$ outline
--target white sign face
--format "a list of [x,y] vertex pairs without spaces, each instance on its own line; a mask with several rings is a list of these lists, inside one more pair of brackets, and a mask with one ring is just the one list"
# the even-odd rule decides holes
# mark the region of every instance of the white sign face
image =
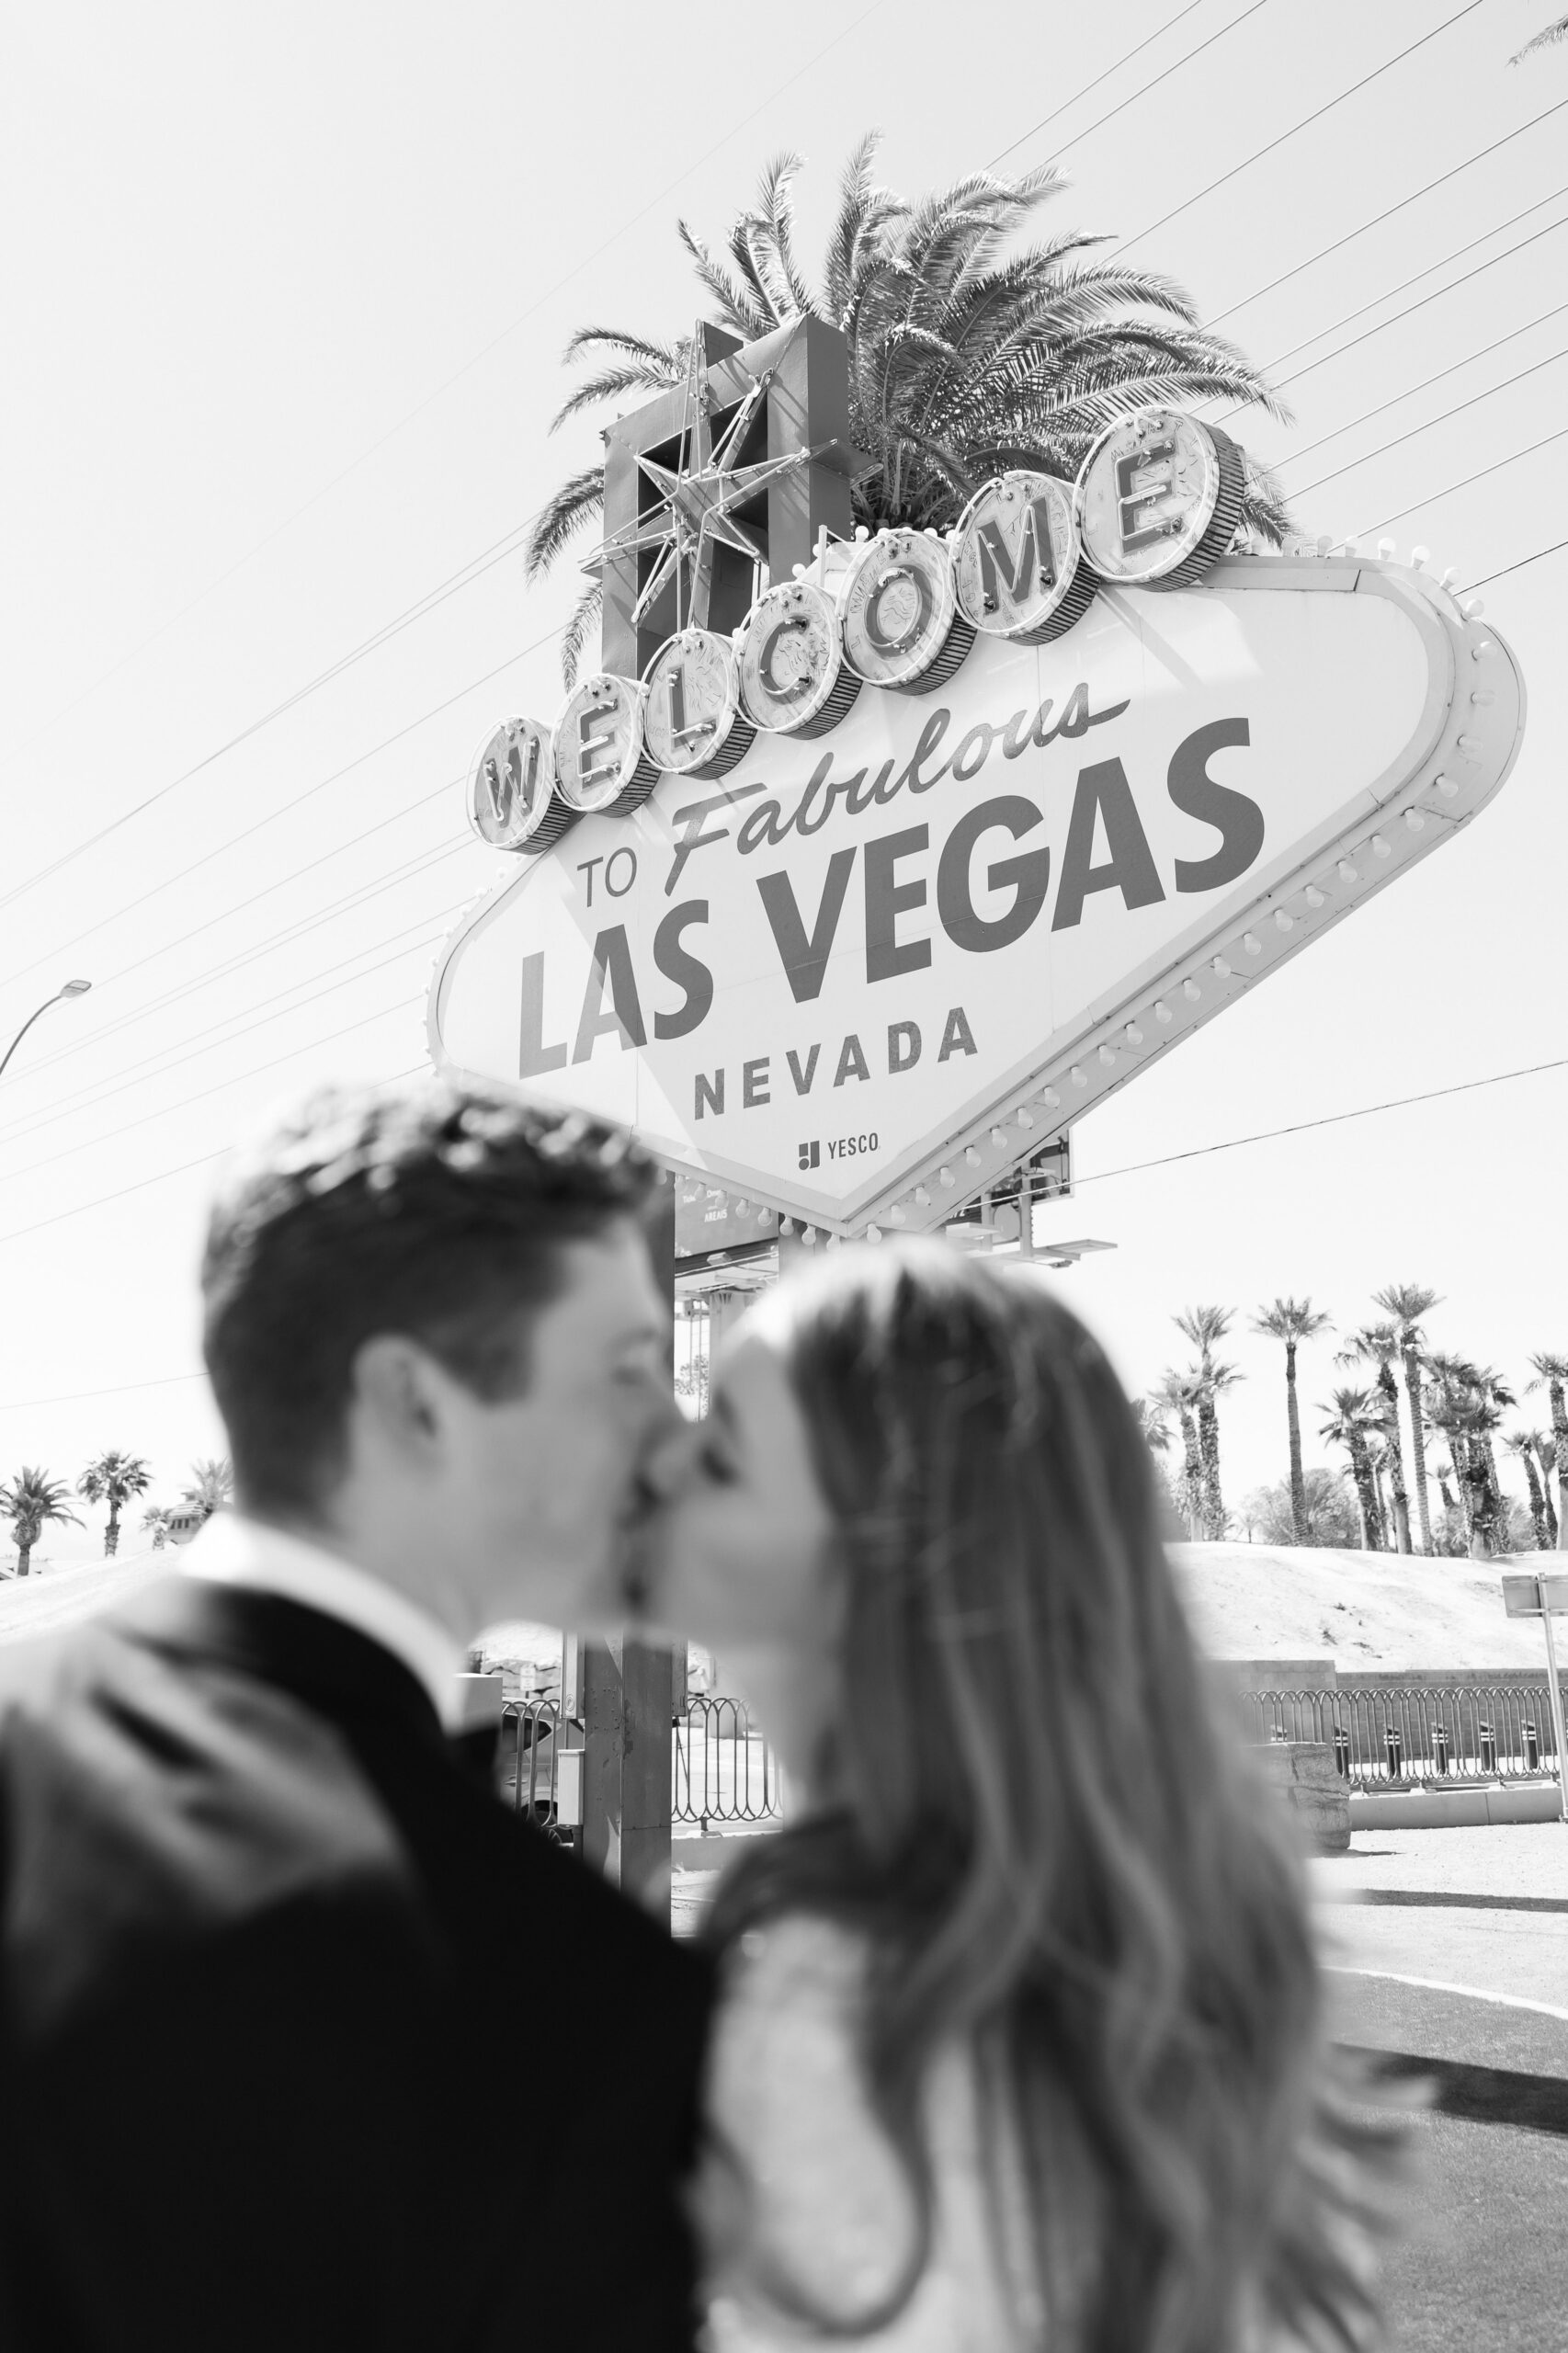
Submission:
[[1366,562],[1240,558],[1190,591],[1103,590],[1076,628],[1046,646],[981,636],[954,677],[925,698],[866,688],[821,741],[763,734],[722,779],[666,776],[632,814],[590,817],[468,918],[448,948],[431,998],[435,1060],[630,1124],[668,1165],[833,1233],[934,1225],[1454,829],[1502,782],[1522,727],[1522,688],[1506,647],[1418,574]]

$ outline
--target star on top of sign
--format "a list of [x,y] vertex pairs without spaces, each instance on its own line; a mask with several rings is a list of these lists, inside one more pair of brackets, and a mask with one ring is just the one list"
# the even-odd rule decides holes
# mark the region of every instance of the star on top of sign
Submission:
[[[822,452],[805,448],[782,457],[744,465],[736,462],[749,427],[766,400],[773,368],[754,378],[715,445],[710,415],[717,404],[710,386],[700,323],[689,345],[680,437],[680,462],[673,469],[639,451],[636,464],[662,493],[653,512],[608,537],[583,570],[598,577],[609,563],[657,547],[659,553],[633,609],[633,624],[641,624],[674,574],[677,627],[708,627],[715,543],[728,546],[754,563],[766,562],[767,550],[756,533],[736,520],[733,511],[748,503],[771,483],[811,463]],[[689,579],[689,608],[683,608]]]

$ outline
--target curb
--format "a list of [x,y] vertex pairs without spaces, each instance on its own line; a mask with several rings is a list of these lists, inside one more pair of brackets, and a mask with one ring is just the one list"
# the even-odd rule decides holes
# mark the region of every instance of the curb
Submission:
[[1352,1833],[1364,1829],[1436,1828],[1531,1824],[1561,1819],[1559,1787],[1552,1783],[1446,1790],[1415,1790],[1379,1794],[1351,1793],[1348,1802]]

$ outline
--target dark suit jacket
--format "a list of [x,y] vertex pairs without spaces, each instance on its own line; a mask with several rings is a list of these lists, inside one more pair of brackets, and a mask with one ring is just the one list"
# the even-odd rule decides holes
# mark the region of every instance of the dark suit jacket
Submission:
[[691,2343],[691,2256],[678,2197],[691,2146],[710,1991],[706,1965],[492,1797],[449,1752],[426,1692],[398,1659],[335,1620],[277,1597],[176,1578],[64,1643],[41,1683],[0,1712],[0,2345],[8,2353],[460,2353],[494,2346],[670,2353]]

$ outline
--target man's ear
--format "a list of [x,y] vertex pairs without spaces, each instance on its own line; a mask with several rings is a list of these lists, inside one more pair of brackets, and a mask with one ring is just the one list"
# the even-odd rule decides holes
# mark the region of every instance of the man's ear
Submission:
[[426,1349],[406,1336],[382,1333],[366,1340],[356,1355],[353,1369],[353,1393],[359,1411],[382,1445],[404,1458],[434,1461],[441,1452],[445,1427],[445,1393],[449,1379]]

